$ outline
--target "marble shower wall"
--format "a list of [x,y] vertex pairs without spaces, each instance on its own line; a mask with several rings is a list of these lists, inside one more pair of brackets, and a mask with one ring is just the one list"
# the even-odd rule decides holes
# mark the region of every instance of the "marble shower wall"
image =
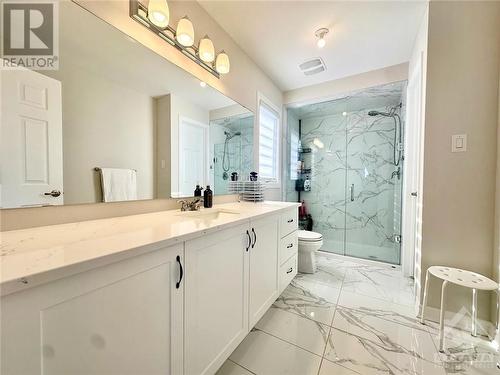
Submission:
[[[312,153],[311,192],[301,192],[301,198],[305,203],[314,220],[314,230],[323,234],[324,242],[322,250],[347,255],[399,264],[400,260],[400,244],[395,242],[395,235],[400,235],[401,225],[401,186],[402,180],[390,175],[398,168],[393,165],[394,122],[392,118],[379,116],[375,117],[368,116],[368,111],[373,110],[387,112],[389,108],[400,103],[404,86],[404,82],[368,89],[334,101],[310,105],[295,111],[292,115],[301,119],[301,142],[303,147],[311,147]],[[295,183],[288,172],[287,177],[286,198],[293,201]],[[400,165],[402,172],[403,168],[402,161]]]

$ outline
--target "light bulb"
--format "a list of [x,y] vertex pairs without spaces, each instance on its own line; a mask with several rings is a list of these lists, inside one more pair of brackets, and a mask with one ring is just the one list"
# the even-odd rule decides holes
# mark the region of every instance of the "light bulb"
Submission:
[[167,27],[169,22],[169,8],[166,0],[149,0],[148,9],[148,19],[156,26],[163,29]]
[[215,52],[213,43],[206,34],[205,37],[200,40],[199,45],[199,49],[198,54],[202,61],[209,63],[213,62],[215,58]]
[[207,86],[206,82],[202,81],[199,82],[201,83],[199,83],[202,88],[205,88]]
[[230,70],[230,63],[228,55],[223,51],[222,51],[217,55],[216,62],[216,71],[221,74],[227,74]]
[[194,43],[194,29],[192,23],[187,16],[186,16],[179,20],[177,27],[176,34],[176,38],[178,42],[182,45],[186,47],[191,47]]
[[322,48],[325,47],[326,43],[326,40],[324,38],[320,38],[317,40],[317,44],[318,48]]

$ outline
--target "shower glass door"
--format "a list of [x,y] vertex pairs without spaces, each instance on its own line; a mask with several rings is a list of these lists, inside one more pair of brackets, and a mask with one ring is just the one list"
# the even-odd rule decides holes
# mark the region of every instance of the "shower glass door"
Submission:
[[[398,170],[393,161],[394,141],[394,118],[380,116],[374,117],[368,116],[366,107],[357,102],[363,99],[352,96],[350,103],[351,110],[347,116],[346,141],[346,178],[345,255],[381,261],[396,264],[400,264],[400,244],[401,182],[402,175],[400,164],[399,175],[392,173]],[[369,108],[382,111],[388,110],[385,106],[381,108]]]

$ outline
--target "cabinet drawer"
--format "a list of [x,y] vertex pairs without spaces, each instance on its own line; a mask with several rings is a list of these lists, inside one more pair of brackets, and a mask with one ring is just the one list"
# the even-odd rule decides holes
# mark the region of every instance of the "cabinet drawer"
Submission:
[[280,267],[280,294],[282,293],[284,289],[288,286],[293,279],[297,273],[297,255],[296,255],[292,257],[287,261]]
[[298,226],[298,211],[296,208],[292,208],[294,209],[288,210],[281,215],[280,228],[280,238],[282,238],[287,235],[296,230],[297,230]]
[[280,259],[280,265],[282,264],[292,256],[297,254],[298,248],[298,235],[297,230],[283,237],[280,241],[279,255]]

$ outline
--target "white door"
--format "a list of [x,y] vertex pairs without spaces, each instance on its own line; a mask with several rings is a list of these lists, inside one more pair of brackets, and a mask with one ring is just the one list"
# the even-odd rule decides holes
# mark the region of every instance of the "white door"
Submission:
[[197,375],[214,374],[244,338],[248,332],[248,252],[246,251],[248,240],[246,232],[248,228],[246,224],[186,242],[185,311],[185,375]]
[[415,272],[415,253],[417,245],[418,219],[419,213],[418,200],[420,181],[421,134],[422,124],[422,67],[423,61],[416,66],[413,75],[409,79],[407,93],[407,121],[405,141],[405,171],[403,185],[403,218],[402,268],[404,276],[414,276]]
[[1,189],[0,207],[7,208],[40,205],[63,205],[63,177],[61,83],[56,80],[26,69],[0,71],[1,91]]
[[204,185],[208,184],[208,168],[209,134],[207,125],[181,116],[179,119],[179,196],[183,197],[188,196],[192,196],[196,185]]
[[2,297],[0,308],[1,326],[1,366],[0,371],[1,375],[34,374],[60,375],[65,374],[100,375],[107,374],[134,375],[138,374],[159,375],[179,375],[183,373],[183,300],[184,284],[183,279],[177,287],[180,276],[180,265],[183,261],[183,244],[172,246],[35,287],[19,292]]
[[278,260],[278,215],[274,217],[252,221],[250,230],[252,242],[249,251],[249,321],[250,327],[253,327],[275,301],[279,294],[279,288],[278,271],[279,267]]

